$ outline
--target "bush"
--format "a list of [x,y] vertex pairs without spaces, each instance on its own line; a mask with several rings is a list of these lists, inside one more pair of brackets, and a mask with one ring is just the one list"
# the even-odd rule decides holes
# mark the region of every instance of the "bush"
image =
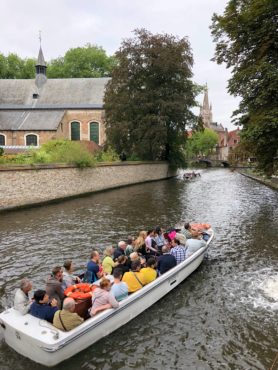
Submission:
[[102,151],[97,152],[94,156],[96,160],[96,161],[101,162],[111,162],[118,161],[120,160],[118,155],[115,150],[110,147],[108,147],[108,148]]

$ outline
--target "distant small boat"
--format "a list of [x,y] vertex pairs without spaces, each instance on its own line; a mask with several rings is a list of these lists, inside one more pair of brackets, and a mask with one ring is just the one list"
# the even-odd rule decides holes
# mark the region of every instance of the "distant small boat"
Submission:
[[194,172],[188,172],[183,174],[183,179],[186,180],[191,180],[197,177],[200,177],[201,175],[198,171],[197,173],[193,171]]
[[87,320],[79,326],[68,332],[64,332],[57,329],[52,325],[29,314],[25,315],[21,314],[13,308],[8,309],[0,314],[0,328],[6,342],[9,346],[22,355],[32,360],[45,366],[52,367],[73,356],[114,331],[128,322],[143,312],[180,284],[184,280],[194,271],[199,267],[203,260],[206,252],[214,236],[213,232],[210,228],[207,232],[210,236],[205,246],[201,248],[184,261],[138,291],[130,295],[120,303],[119,308],[106,310]]

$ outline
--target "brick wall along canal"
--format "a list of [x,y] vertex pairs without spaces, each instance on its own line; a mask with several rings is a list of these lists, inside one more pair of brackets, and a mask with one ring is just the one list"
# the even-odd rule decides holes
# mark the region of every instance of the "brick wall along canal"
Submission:
[[[269,369],[277,353],[278,283],[278,244],[277,240],[278,220],[278,193],[250,179],[223,169],[203,171],[201,177],[191,182],[185,182],[180,178],[145,184],[110,191],[58,204],[0,215],[1,254],[0,287],[1,309],[10,304],[14,289],[20,278],[27,275],[31,278],[35,289],[44,286],[44,280],[54,265],[61,264],[68,258],[74,259],[76,268],[83,269],[92,248],[102,248],[142,229],[157,225],[168,226],[182,220],[208,221],[212,224],[216,232],[216,238],[210,249],[209,257],[198,270],[172,292],[130,323],[69,360],[58,366],[59,370],[94,369],[220,369]],[[0,340],[0,369],[36,370],[44,368],[18,355]]]

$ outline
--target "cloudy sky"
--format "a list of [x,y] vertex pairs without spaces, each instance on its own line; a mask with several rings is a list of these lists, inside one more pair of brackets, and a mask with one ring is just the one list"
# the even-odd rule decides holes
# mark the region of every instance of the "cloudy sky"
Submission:
[[[143,27],[154,33],[160,33],[164,32],[181,37],[188,36],[192,47],[194,58],[194,81],[201,84],[208,84],[210,101],[212,104],[214,121],[221,123],[229,129],[234,129],[230,118],[239,101],[229,95],[226,90],[229,71],[209,60],[213,57],[214,47],[209,28],[213,12],[222,13],[228,0],[97,0],[48,0],[44,1],[30,0],[0,0],[0,52],[6,55],[10,52],[16,53],[21,57],[37,57],[39,45],[38,35],[40,29],[42,33],[42,43],[45,59],[49,60],[62,55],[70,48],[83,46],[87,43],[97,44],[103,47],[109,55],[113,54],[119,47],[123,38],[132,37],[132,30]],[[202,101],[202,96],[197,100]]]

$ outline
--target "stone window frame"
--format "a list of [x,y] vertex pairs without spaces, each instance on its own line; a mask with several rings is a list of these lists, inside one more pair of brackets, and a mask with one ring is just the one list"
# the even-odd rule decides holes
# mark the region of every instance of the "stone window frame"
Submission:
[[93,123],[98,123],[99,127],[99,143],[96,144],[101,145],[100,142],[101,144],[101,122],[97,120],[91,120],[89,121],[88,122],[88,141],[92,141],[90,139],[90,124]]
[[82,139],[82,122],[76,119],[74,119],[70,121],[69,124],[69,140],[72,141],[71,132],[71,124],[74,123],[79,123],[80,127],[80,142]]
[[26,134],[25,133],[24,138],[25,146],[29,146],[31,145],[27,145],[27,136],[32,135],[36,136],[37,138],[37,145],[34,145],[32,146],[39,147],[40,143],[39,139],[40,139],[39,135],[35,133],[31,132]]
[[7,146],[7,135],[3,133],[0,132],[0,136],[3,136],[4,138],[4,145],[2,146]]

